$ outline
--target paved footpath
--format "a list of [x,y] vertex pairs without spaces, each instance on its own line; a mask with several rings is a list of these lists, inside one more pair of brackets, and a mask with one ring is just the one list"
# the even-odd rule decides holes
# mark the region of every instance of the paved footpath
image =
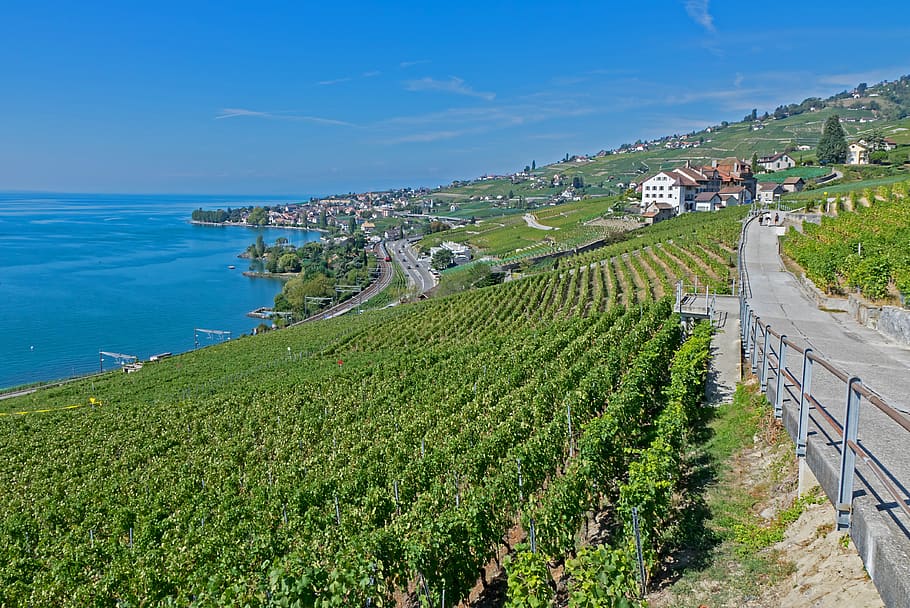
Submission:
[[[858,324],[847,313],[822,311],[801,289],[795,277],[784,269],[778,253],[778,228],[760,225],[753,220],[746,230],[744,257],[751,294],[749,304],[760,320],[802,347],[809,347],[849,375],[858,377],[889,404],[904,413],[910,412],[910,348]],[[883,599],[888,606],[910,606],[910,520],[863,463],[858,458],[851,535]],[[910,434],[863,399],[860,412],[859,441],[886,470],[906,499],[910,499]],[[836,499],[840,440],[818,413],[812,410],[807,462],[829,496]],[[837,420],[843,421],[846,386],[816,364],[813,370],[812,392]],[[785,386],[784,422],[793,437],[798,419],[799,391],[787,382]],[[801,378],[802,357],[790,349],[786,365],[795,378]],[[776,391],[776,378],[769,373],[768,388],[770,396]],[[772,335],[771,346],[776,358],[778,344]]]

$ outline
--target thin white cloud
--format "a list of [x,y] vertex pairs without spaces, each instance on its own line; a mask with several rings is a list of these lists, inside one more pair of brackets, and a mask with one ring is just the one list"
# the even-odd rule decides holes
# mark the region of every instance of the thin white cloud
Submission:
[[716,33],[713,17],[709,11],[709,0],[685,0],[685,9],[690,18],[703,27],[710,33]]
[[351,81],[353,79],[350,77],[342,77],[340,78],[326,80],[320,81],[319,80],[316,84],[320,86],[329,86],[342,83]]
[[739,88],[744,80],[744,77],[742,73],[737,73],[734,80],[734,87],[735,87]]
[[374,124],[370,129],[378,134],[377,143],[390,144],[426,143],[463,137],[545,122],[551,119],[580,116],[594,113],[594,109],[590,107],[578,106],[564,100],[549,103],[529,104],[488,105],[471,108],[456,108],[423,114],[393,117]]
[[759,89],[748,89],[736,88],[734,89],[690,91],[677,95],[673,95],[667,96],[664,100],[664,104],[669,106],[686,104],[708,100],[732,102],[746,101],[760,91]]
[[439,80],[428,77],[416,80],[406,81],[405,86],[406,90],[413,91],[435,91],[444,92],[483,99],[489,101],[495,99],[495,93],[477,91],[465,83],[463,79],[453,76],[446,80]]
[[269,113],[239,108],[223,108],[219,115],[215,116],[216,120],[239,117],[258,117],[269,118]]
[[403,61],[399,63],[399,68],[405,69],[416,66],[430,63],[430,60],[423,59],[425,60]]
[[371,70],[361,74],[361,77],[365,78],[369,78],[374,77],[381,75],[381,71],[377,70]]
[[469,133],[476,132],[476,130],[449,130],[447,131],[434,131],[419,133],[415,133],[387,139],[385,143],[395,144],[396,143],[426,143],[456,138]]
[[350,127],[357,126],[349,122],[333,119],[292,112],[285,112],[259,111],[240,108],[224,108],[214,118],[216,120],[245,117],[259,118],[273,120],[294,121],[333,126],[345,126]]

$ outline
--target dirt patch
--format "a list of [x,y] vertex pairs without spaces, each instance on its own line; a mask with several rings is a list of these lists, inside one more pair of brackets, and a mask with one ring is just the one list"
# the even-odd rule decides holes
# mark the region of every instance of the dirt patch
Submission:
[[641,227],[640,223],[636,221],[628,219],[608,218],[600,218],[586,222],[586,225],[593,226],[599,226],[621,231],[628,231]]
[[783,608],[796,608],[807,606],[818,608],[833,608],[843,606],[884,607],[883,603],[848,536],[834,530],[835,511],[831,503],[826,501],[821,504],[809,505],[797,521],[787,528],[784,539],[774,547],[792,560],[795,566],[795,572],[779,585],[781,596],[779,605]]
[[[884,605],[849,539],[834,529],[835,511],[811,477],[804,485],[804,496],[819,495],[817,500],[809,500],[799,517],[783,528],[783,539],[753,550],[740,544],[735,549],[725,543],[714,550],[711,562],[703,571],[686,575],[676,581],[670,572],[662,587],[648,597],[651,608],[678,606],[781,608],[859,606],[876,608]],[[797,500],[798,469],[792,446],[779,423],[767,418],[753,440],[753,445],[735,454],[720,486],[710,491],[733,492],[747,513],[733,515],[749,532],[736,534],[740,543],[759,542],[762,534],[778,526]]]

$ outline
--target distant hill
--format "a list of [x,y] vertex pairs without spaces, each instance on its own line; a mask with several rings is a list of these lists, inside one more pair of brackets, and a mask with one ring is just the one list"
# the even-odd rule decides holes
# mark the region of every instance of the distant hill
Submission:
[[[650,141],[625,144],[614,150],[576,157],[540,167],[526,175],[520,168],[514,175],[463,182],[433,191],[433,196],[452,201],[500,196],[504,197],[547,198],[563,192],[577,177],[583,181],[582,193],[592,195],[619,194],[632,182],[649,173],[674,167],[687,160],[702,162],[729,156],[750,159],[754,153],[760,156],[788,150],[797,161],[814,159],[814,148],[820,137],[824,120],[833,114],[841,115],[848,138],[857,138],[877,131],[898,143],[910,143],[910,76],[902,76],[898,79],[867,86],[861,83],[851,91],[842,91],[826,99],[810,98],[801,102],[778,107],[772,112],[749,114],[740,122],[730,123],[725,121],[685,135],[667,135]],[[646,150],[631,152],[638,145]]]

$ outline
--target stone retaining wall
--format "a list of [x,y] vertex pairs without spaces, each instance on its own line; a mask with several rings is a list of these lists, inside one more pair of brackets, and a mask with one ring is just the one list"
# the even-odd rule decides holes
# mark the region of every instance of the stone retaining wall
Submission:
[[904,308],[892,306],[875,306],[855,295],[850,295],[847,299],[827,295],[816,287],[812,281],[803,274],[798,277],[798,284],[802,290],[818,307],[832,311],[843,310],[849,313],[851,317],[863,326],[876,330],[886,336],[910,347],[910,310]]

